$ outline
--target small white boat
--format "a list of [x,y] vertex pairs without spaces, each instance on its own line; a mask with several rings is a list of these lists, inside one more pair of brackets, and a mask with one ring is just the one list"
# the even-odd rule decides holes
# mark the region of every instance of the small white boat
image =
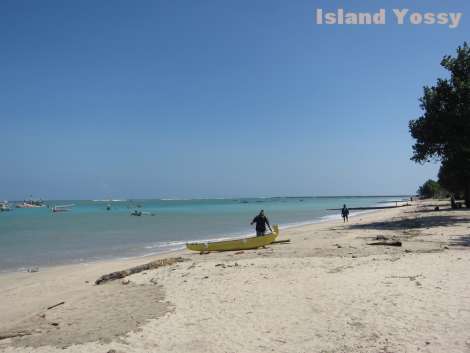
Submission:
[[66,212],[71,211],[74,204],[69,204],[67,205],[56,205],[52,207],[52,212],[55,213],[62,212]]
[[0,212],[12,211],[11,210],[11,209],[8,203],[8,201],[2,201],[4,202],[0,202]]
[[18,208],[39,208],[46,207],[46,206],[42,200],[42,199],[37,200],[31,199],[27,200],[26,200],[22,203],[18,204],[17,203],[15,207]]
[[35,204],[27,202],[22,202],[24,203],[18,204],[17,203],[16,208],[41,208],[46,207],[45,205],[41,204]]

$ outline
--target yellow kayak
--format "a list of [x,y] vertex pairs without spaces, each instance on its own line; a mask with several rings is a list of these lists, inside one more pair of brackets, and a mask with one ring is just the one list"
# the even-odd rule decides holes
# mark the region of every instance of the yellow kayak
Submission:
[[269,234],[262,236],[256,236],[240,239],[235,239],[231,240],[210,242],[200,243],[187,243],[186,247],[190,250],[201,252],[212,251],[233,251],[240,250],[255,249],[269,244],[273,242],[279,234],[278,225],[273,225],[273,232]]

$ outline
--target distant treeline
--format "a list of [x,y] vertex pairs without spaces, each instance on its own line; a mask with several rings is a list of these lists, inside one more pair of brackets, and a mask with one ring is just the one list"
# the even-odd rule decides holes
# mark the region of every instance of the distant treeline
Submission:
[[449,197],[450,193],[444,188],[439,184],[439,182],[429,179],[422,185],[418,188],[417,192],[420,197],[429,198],[442,198]]

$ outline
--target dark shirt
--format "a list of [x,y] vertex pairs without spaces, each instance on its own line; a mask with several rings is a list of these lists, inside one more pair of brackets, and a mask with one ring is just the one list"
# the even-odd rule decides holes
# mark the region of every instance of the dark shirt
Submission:
[[343,206],[342,212],[342,216],[346,216],[350,213],[349,212],[348,208],[344,207]]
[[269,227],[269,222],[267,217],[265,216],[258,215],[253,219],[252,223],[256,223],[256,230],[262,232],[264,232],[266,229],[266,223]]

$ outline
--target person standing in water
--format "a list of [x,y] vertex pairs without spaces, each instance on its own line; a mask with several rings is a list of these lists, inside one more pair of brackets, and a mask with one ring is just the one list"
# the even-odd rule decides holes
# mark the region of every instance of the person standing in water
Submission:
[[345,204],[344,204],[342,209],[341,212],[343,218],[343,222],[347,222],[348,220],[349,211]]
[[264,210],[261,210],[259,214],[256,216],[254,218],[250,224],[252,225],[256,222],[256,234],[257,236],[261,236],[265,235],[266,229],[266,225],[268,226],[272,233],[272,230],[270,226],[268,218],[264,215]]

